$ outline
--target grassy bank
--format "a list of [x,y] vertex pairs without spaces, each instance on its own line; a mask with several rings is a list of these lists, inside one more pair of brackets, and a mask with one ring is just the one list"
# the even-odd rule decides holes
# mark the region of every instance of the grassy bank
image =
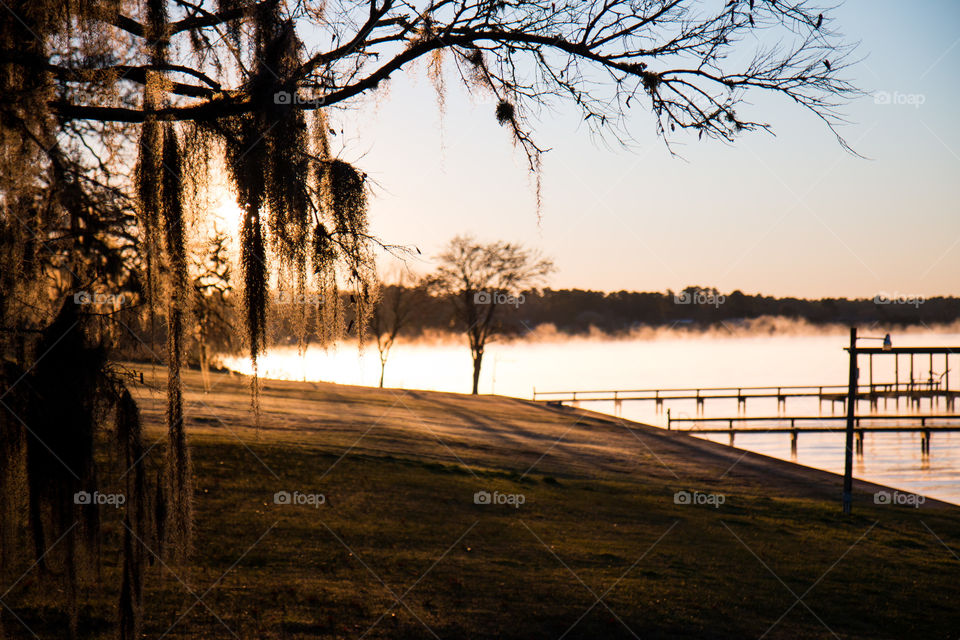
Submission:
[[[960,509],[930,502],[921,509],[873,505],[871,484],[859,483],[854,516],[839,515],[839,481],[834,476],[674,434],[575,411],[551,410],[517,400],[268,381],[259,431],[248,413],[247,379],[217,374],[207,395],[191,373],[187,401],[196,477],[196,539],[192,565],[168,571],[151,566],[146,599],[146,636],[225,638],[742,638],[957,638],[955,591]],[[28,578],[4,599],[40,637],[58,637],[60,618]],[[113,618],[114,594],[93,590],[85,597],[84,626],[91,638],[105,632]],[[156,390],[164,372],[148,370],[139,401],[151,425],[150,442],[161,438],[162,397]],[[275,504],[276,492],[322,495],[324,504]],[[106,550],[117,542],[120,517],[105,510]],[[703,504],[677,504],[673,496],[678,491],[698,492]],[[514,504],[476,504],[477,491],[493,494]],[[31,636],[7,616],[6,628],[15,638]],[[117,572],[115,557],[107,555],[106,575]],[[147,464],[159,462],[160,446],[151,451]]]

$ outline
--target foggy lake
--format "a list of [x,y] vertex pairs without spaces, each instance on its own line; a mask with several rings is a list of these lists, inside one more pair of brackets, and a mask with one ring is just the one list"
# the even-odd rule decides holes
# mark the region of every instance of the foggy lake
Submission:
[[[841,385],[847,383],[847,329],[809,331],[777,326],[775,333],[739,332],[736,327],[700,332],[677,330],[648,331],[629,338],[569,337],[541,330],[520,340],[491,343],[485,353],[479,391],[530,399],[534,391],[563,391],[752,386]],[[960,504],[960,433],[933,433],[930,456],[922,456],[919,433],[865,433],[863,457],[856,456],[854,473],[857,477]],[[461,392],[470,391],[471,359],[465,340],[456,335],[430,340],[398,342],[390,353],[385,378],[386,387]],[[302,356],[295,347],[272,348],[260,361],[260,375],[266,378],[317,381],[377,386],[381,368],[375,344],[360,350],[354,342],[326,350],[311,345]],[[844,446],[842,429],[834,433],[799,434],[796,462],[842,474]],[[792,458],[789,434],[737,434],[734,446],[788,460]],[[891,332],[894,346],[952,346],[960,344],[960,333],[954,325],[948,332],[912,330]],[[667,412],[657,413],[653,402],[624,402],[622,417],[665,428]],[[790,398],[782,415],[817,415],[821,410],[815,398]],[[736,400],[712,400],[705,403],[703,417],[737,416]],[[778,416],[776,399],[749,399],[746,416]],[[894,358],[874,357],[873,378],[876,383],[894,381]],[[668,404],[674,417],[696,417],[694,401],[674,401]],[[878,414],[911,413],[906,401],[879,401]],[[916,356],[914,379],[926,381],[930,376],[929,358]],[[221,358],[226,367],[249,374],[250,362],[239,356]],[[613,402],[586,402],[583,408],[614,414]],[[918,413],[948,413],[942,398],[932,409],[924,399]],[[909,359],[900,356],[900,382],[909,381]],[[932,361],[935,380],[944,374],[943,355]],[[860,384],[868,382],[867,357],[860,356]],[[950,389],[960,388],[960,371],[950,371]],[[860,335],[882,336],[887,330],[861,329]],[[727,435],[704,436],[727,444]],[[830,402],[822,405],[822,414],[831,415]],[[857,413],[867,413],[869,404],[861,402]],[[842,417],[843,407],[837,403],[835,416]]]

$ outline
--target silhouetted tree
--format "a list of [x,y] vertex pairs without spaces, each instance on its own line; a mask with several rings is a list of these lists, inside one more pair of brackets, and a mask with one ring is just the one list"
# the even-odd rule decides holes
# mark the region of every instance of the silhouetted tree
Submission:
[[379,387],[383,388],[386,363],[391,349],[397,337],[411,323],[424,292],[422,286],[418,284],[411,285],[411,280],[406,271],[401,270],[392,283],[381,287],[380,298],[375,306],[371,316],[370,329],[376,339],[381,367]]
[[207,250],[203,260],[195,261],[196,274],[193,281],[195,295],[194,312],[196,324],[197,355],[205,390],[209,390],[209,351],[211,346],[225,348],[231,345],[234,333],[231,323],[232,305],[230,301],[232,269],[229,258],[228,235],[215,229],[207,241]]
[[538,285],[553,269],[552,262],[517,244],[504,242],[480,243],[468,236],[456,236],[438,257],[440,265],[430,280],[431,289],[447,297],[452,304],[455,316],[468,338],[473,364],[472,393],[477,395],[479,378],[485,347],[488,341],[502,330],[496,311],[504,304],[522,304],[524,291]]

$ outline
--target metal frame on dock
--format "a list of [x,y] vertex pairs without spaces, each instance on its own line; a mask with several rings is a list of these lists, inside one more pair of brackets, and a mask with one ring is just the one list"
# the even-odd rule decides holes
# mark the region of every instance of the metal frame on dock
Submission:
[[[874,355],[894,355],[896,381],[899,385],[899,355],[904,354],[910,355],[911,383],[913,385],[914,355],[930,355],[930,381],[931,387],[933,382],[933,355],[943,354],[945,359],[946,392],[948,406],[952,406],[952,399],[949,393],[949,355],[960,352],[960,347],[893,347],[889,333],[883,338],[863,337],[857,338],[857,327],[850,327],[850,344],[846,349],[849,355],[849,373],[846,430],[845,437],[845,464],[842,503],[843,514],[850,514],[852,509],[852,473],[855,423],[856,419],[856,403],[859,373],[858,356],[862,354],[870,356],[870,379],[872,384],[872,363]],[[861,348],[857,346],[857,340],[883,340],[883,347],[875,347]],[[926,436],[925,451],[929,454],[929,434]]]

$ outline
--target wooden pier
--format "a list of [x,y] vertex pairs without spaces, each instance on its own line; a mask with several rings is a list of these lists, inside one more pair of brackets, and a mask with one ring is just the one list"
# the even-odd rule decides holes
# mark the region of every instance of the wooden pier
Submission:
[[[960,390],[950,388],[950,357],[960,354],[960,347],[887,347],[881,348],[860,348],[856,352],[868,357],[868,382],[856,386],[855,400],[868,401],[872,410],[877,410],[882,399],[885,409],[891,399],[899,409],[900,399],[906,400],[908,407],[920,408],[922,400],[928,400],[931,412],[942,398],[948,411],[953,411]],[[555,391],[533,391],[533,399],[554,403],[613,402],[618,416],[624,402],[654,402],[658,413],[662,410],[665,403],[677,401],[695,401],[697,413],[702,413],[707,400],[737,400],[737,409],[745,412],[748,399],[777,399],[777,409],[785,411],[787,398],[817,398],[819,408],[828,401],[833,412],[838,402],[845,411],[851,385],[837,385],[763,386],[601,390]],[[894,382],[874,382],[873,359],[875,355],[894,356]],[[918,359],[922,362],[926,360],[927,370],[923,371],[915,364]],[[941,374],[935,370],[939,356],[943,357]],[[909,368],[905,363],[901,367],[901,356],[906,360],[909,355]],[[901,380],[901,373],[910,375],[907,380]]]
[[[701,434],[729,434],[732,446],[735,434],[787,433],[791,435],[791,452],[796,453],[797,440],[800,433],[844,433],[846,417],[824,416],[775,416],[753,417],[736,416],[720,417],[672,418],[668,409],[667,430]],[[854,417],[854,428],[856,453],[863,454],[863,433],[900,432],[921,434],[921,453],[929,456],[931,435],[935,432],[960,432],[960,414],[925,414],[921,415],[870,415]],[[726,427],[701,426],[704,424],[726,424]],[[759,425],[767,423],[771,426],[747,426],[748,424]],[[826,422],[834,422],[835,426],[827,426]],[[685,428],[676,425],[692,425]]]
[[[801,385],[797,386],[772,386],[677,388],[621,390],[533,391],[533,400],[557,403],[613,402],[618,415],[623,402],[654,402],[659,413],[666,403],[680,401],[695,401],[698,413],[702,413],[706,400],[737,400],[738,410],[745,410],[748,399],[776,399],[778,408],[785,411],[787,398],[816,398],[820,407],[827,401],[833,412],[838,404],[845,410],[848,394],[848,385]],[[867,401],[873,409],[879,408],[880,400],[886,408],[891,399],[898,408],[901,399],[919,409],[923,400],[929,400],[931,410],[942,398],[948,410],[952,410],[960,391],[948,389],[949,379],[942,386],[940,381],[914,382],[869,383],[857,386],[857,401]]]

